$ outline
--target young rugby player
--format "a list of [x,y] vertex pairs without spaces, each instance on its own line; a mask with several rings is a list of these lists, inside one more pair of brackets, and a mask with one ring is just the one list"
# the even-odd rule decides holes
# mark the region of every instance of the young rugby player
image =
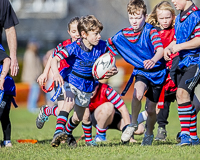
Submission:
[[[90,101],[89,108],[91,113],[92,125],[96,128],[96,132],[95,141],[98,142],[106,141],[106,131],[109,129],[116,129],[122,131],[126,128],[127,125],[131,123],[130,120],[129,113],[124,102],[121,98],[120,96],[113,88],[106,84],[99,83],[99,84],[95,89],[91,98],[91,103]],[[144,133],[144,127],[140,120],[138,118],[139,127],[138,125],[138,130],[133,133],[139,135]],[[132,138],[131,137],[130,142],[134,142],[136,141]]]
[[[137,130],[137,120],[141,107],[141,101],[145,93],[146,99],[146,108],[148,115],[146,123],[147,124],[147,128],[141,145],[152,145],[153,137],[153,133],[154,125],[156,121],[156,112],[155,110],[159,97],[166,75],[166,71],[164,61],[159,60],[163,57],[163,45],[161,41],[160,37],[156,29],[149,23],[145,23],[147,10],[143,0],[131,0],[127,6],[128,15],[131,26],[127,28],[121,30],[115,35],[111,38],[108,39],[107,43],[109,47],[110,52],[114,54],[119,54],[129,63],[135,67],[132,74],[125,91],[121,94],[124,95],[126,91],[132,82],[135,76],[135,81],[133,97],[132,102],[132,124],[128,126],[127,132],[132,135],[135,130]],[[122,138],[125,142],[127,139],[122,134]]]
[[[106,42],[101,40],[100,32],[102,31],[103,27],[102,23],[98,19],[92,15],[91,15],[80,18],[78,25],[78,29],[81,39],[79,39],[75,42],[70,45],[68,45],[59,51],[55,53],[56,55],[51,61],[51,66],[54,76],[54,80],[57,87],[59,84],[59,88],[64,85],[64,89],[66,90],[66,99],[62,108],[57,118],[56,130],[53,137],[51,144],[53,147],[57,147],[60,143],[60,141],[65,140],[67,136],[67,134],[64,130],[68,117],[70,109],[74,106],[74,112],[73,116],[69,120],[74,129],[82,120],[82,127],[84,131],[85,137],[86,145],[91,146],[96,146],[96,143],[92,139],[92,124],[90,120],[90,114],[88,106],[90,102],[90,98],[98,82],[93,78],[92,73],[92,67],[96,59],[101,55],[107,51]],[[58,70],[57,64],[60,60],[65,58],[70,66],[65,78],[63,79]],[[112,75],[117,73],[117,70],[114,66],[108,74],[107,78]]]
[[[52,57],[54,57],[56,52],[57,52],[66,46],[77,40],[80,36],[77,27],[79,19],[79,17],[73,17],[68,24],[68,34],[69,34],[71,38],[64,41],[62,43],[58,44],[56,48],[54,49],[49,50],[48,52],[51,52],[51,54],[48,59],[47,63],[43,72],[38,78],[37,81],[43,88],[44,90],[44,86],[48,79],[49,72],[51,72],[50,69],[50,64]],[[58,105],[52,106],[45,105],[40,108],[40,111],[36,119],[36,125],[38,129],[41,129],[46,121],[48,120],[48,116],[51,115],[57,116],[62,107],[64,103],[64,94],[60,94],[57,98]],[[65,59],[64,59],[60,61],[59,69],[60,73],[64,68],[68,68],[69,66],[66,61]],[[68,145],[75,144],[76,144],[76,142],[73,136],[71,134],[69,137],[68,135],[67,141]],[[53,88],[54,87],[50,88],[53,89]],[[69,109],[72,110],[72,109],[73,108]],[[55,88],[56,90],[56,87]]]
[[194,94],[194,90],[197,85],[199,81],[199,65],[200,59],[199,55],[200,51],[200,11],[191,0],[172,0],[173,3],[176,9],[181,11],[179,15],[176,17],[175,26],[175,40],[171,42],[169,46],[165,48],[164,52],[164,56],[166,60],[170,60],[170,54],[179,52],[179,57],[173,58],[172,69],[174,74],[170,73],[172,79],[177,85],[177,90],[176,97],[178,105],[178,111],[181,128],[181,142],[177,145],[195,145],[199,144],[199,139],[197,136],[196,115],[196,111],[194,107],[191,102]]

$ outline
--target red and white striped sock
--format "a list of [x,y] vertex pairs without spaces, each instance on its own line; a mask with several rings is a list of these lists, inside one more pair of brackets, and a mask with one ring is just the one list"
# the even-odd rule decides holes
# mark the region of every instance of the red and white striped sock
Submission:
[[49,106],[44,109],[44,113],[48,116],[53,115],[57,117],[57,112],[58,106],[56,105],[52,107]]

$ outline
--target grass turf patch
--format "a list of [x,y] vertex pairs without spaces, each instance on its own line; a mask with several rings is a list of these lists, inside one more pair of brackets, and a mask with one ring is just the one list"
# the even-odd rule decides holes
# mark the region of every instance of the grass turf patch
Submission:
[[[62,144],[57,148],[51,147],[50,143],[54,134],[56,121],[56,117],[51,116],[42,129],[37,129],[35,122],[37,114],[33,114],[28,112],[25,108],[21,109],[12,109],[10,115],[12,126],[12,139],[11,139],[13,146],[12,148],[0,148],[0,160],[9,159],[44,159],[57,159],[61,160],[72,159],[82,159],[80,160],[89,159],[96,159],[100,160],[107,159],[128,159],[126,160],[139,159],[165,160],[172,159],[200,159],[200,146],[190,146],[180,147],[176,146],[177,143],[175,139],[177,134],[180,130],[180,126],[178,117],[177,112],[177,107],[176,103],[171,105],[167,128],[167,142],[156,142],[154,141],[152,146],[140,146],[143,136],[135,136],[135,139],[139,142],[132,144],[122,145],[120,141],[121,132],[116,130],[107,130],[107,142],[103,143],[100,143],[98,147],[86,147],[85,145],[84,138],[79,141],[77,148],[69,148],[66,144]],[[79,125],[73,132],[74,138],[79,139],[83,133],[81,125]],[[19,139],[37,139],[38,143],[34,144],[22,143],[18,143],[16,140]],[[157,123],[154,130],[154,137],[157,133]],[[93,138],[95,135],[96,131],[93,126]],[[128,107],[130,112],[130,103],[126,103]],[[1,129],[0,134],[1,140],[3,136]],[[200,125],[198,123],[198,134],[200,130]]]

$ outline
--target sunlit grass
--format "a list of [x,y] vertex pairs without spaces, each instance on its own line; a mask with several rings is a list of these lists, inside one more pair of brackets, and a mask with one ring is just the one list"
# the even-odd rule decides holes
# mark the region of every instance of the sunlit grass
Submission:
[[[166,142],[153,142],[153,146],[140,146],[143,136],[135,136],[135,138],[138,142],[134,144],[122,145],[120,141],[121,132],[114,130],[107,130],[107,143],[102,143],[97,147],[86,147],[85,144],[84,139],[81,139],[78,143],[78,147],[74,149],[69,147],[65,144],[61,144],[58,148],[52,148],[50,145],[51,140],[55,130],[56,118],[52,116],[50,117],[48,122],[44,125],[43,129],[37,129],[35,124],[36,114],[29,113],[25,108],[20,109],[12,109],[10,115],[12,123],[12,140],[13,148],[0,148],[0,160],[9,159],[57,159],[61,160],[68,159],[101,159],[106,160],[115,159],[129,159],[127,160],[140,159],[165,160],[172,159],[200,159],[200,146],[177,147],[175,138],[178,131],[180,131],[180,127],[177,112],[177,107],[175,102],[170,109],[169,123],[167,127],[168,136]],[[18,143],[16,140],[18,139],[37,139],[38,143],[34,144]],[[74,131],[73,133],[76,139],[79,139],[83,133],[81,126],[80,124]],[[155,126],[154,135],[156,136],[157,129],[157,125]],[[93,128],[93,136],[95,136],[95,128]],[[130,111],[130,103],[127,103],[127,105]],[[200,125],[198,125],[198,134],[200,130]],[[0,131],[0,136],[2,139],[2,131]]]

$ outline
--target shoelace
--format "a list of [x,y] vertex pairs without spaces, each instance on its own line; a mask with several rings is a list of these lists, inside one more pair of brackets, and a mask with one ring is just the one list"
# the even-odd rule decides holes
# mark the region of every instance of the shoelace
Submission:
[[[151,135],[149,135],[145,137],[145,140],[144,141],[145,143],[147,143],[147,144],[151,144],[151,142],[154,139],[151,137]],[[150,142],[150,143],[149,143]]]
[[189,135],[184,134],[180,135],[180,137],[184,139]]
[[43,112],[40,117],[39,116],[40,121],[45,122],[49,120],[48,116],[46,116]]
[[96,142],[93,140],[89,142],[90,144],[95,145],[96,145]]

